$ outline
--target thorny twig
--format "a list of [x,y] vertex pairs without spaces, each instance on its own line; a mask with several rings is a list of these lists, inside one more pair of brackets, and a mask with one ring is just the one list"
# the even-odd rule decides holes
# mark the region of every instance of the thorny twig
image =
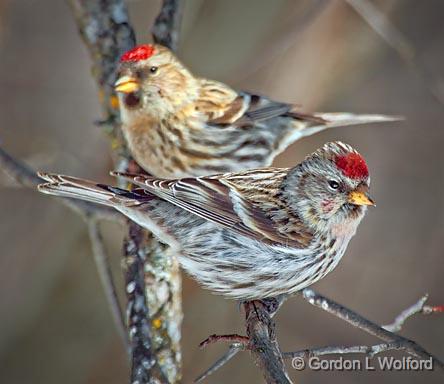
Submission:
[[441,88],[443,80],[434,78],[430,73],[418,59],[416,51],[414,47],[403,33],[395,27],[381,10],[369,0],[345,0],[378,35],[391,47],[396,51],[401,58],[418,76],[432,95],[442,104],[444,104],[444,95]]

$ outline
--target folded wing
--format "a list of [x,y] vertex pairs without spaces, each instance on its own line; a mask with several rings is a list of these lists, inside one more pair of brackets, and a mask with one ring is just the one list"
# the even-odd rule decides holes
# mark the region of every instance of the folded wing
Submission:
[[[181,208],[224,227],[230,230],[253,239],[270,244],[282,244],[294,247],[301,247],[305,245],[296,238],[290,238],[276,229],[276,223],[269,214],[260,207],[260,198],[267,199],[267,196],[260,196],[264,181],[280,183],[285,175],[286,169],[271,168],[260,172],[255,171],[249,172],[244,172],[242,176],[237,176],[233,174],[194,178],[187,178],[176,180],[157,179],[149,176],[123,173],[111,173],[115,176],[121,177],[157,196]],[[240,184],[245,185],[245,178],[248,178],[248,190],[239,190],[236,185]],[[236,176],[243,179],[241,183],[236,183]]]

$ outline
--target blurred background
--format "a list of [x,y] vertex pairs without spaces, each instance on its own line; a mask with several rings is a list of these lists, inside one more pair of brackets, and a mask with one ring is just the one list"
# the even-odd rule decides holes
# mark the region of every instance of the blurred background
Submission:
[[[327,141],[339,139],[356,146],[367,159],[372,177],[372,193],[377,203],[364,220],[338,268],[315,286],[317,290],[381,324],[389,323],[401,311],[428,291],[431,304],[443,304],[444,173],[443,130],[444,113],[442,71],[444,67],[444,3],[438,0],[420,1],[373,1],[406,36],[414,49],[414,63],[407,64],[408,48],[402,58],[345,1],[186,0],[179,55],[195,73],[223,81],[235,87],[269,95],[274,99],[301,104],[306,110],[397,114],[406,116],[405,122],[335,129],[297,142],[278,158],[275,165],[290,166]],[[79,217],[53,199],[18,187],[0,170],[0,383],[21,383],[108,384],[128,382],[127,362],[96,272],[85,225]],[[93,122],[101,116],[87,51],[80,40],[68,4],[57,0],[1,0],[0,5],[0,139],[5,149],[35,168],[109,181],[107,174],[112,165],[108,138]],[[225,350],[225,345],[214,345],[201,352],[197,344],[210,334],[243,332],[242,316],[236,303],[206,292],[184,276],[183,383],[189,383]],[[295,297],[286,303],[276,318],[278,335],[283,351],[329,345],[377,344],[379,341]],[[299,383],[442,383],[442,372],[297,372],[289,367],[290,375]],[[439,357],[444,358],[443,316],[418,316],[409,320],[401,332]],[[212,383],[248,383],[263,382],[248,353],[239,355],[205,382]],[[139,42],[149,42],[149,29],[159,9],[160,1],[127,1]],[[124,289],[120,268],[120,250],[124,234],[121,226],[107,223],[102,226],[120,290]]]

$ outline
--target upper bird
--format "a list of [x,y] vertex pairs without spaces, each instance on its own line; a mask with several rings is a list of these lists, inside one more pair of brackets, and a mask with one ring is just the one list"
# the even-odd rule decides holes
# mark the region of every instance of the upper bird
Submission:
[[133,157],[147,172],[158,177],[175,178],[230,172],[267,166],[271,165],[273,159],[294,141],[330,127],[398,120],[400,118],[382,115],[361,115],[346,113],[301,113],[294,105],[271,100],[267,98],[245,92],[238,92],[223,83],[194,76],[176,57],[168,48],[158,45],[140,45],[122,55],[114,90],[118,93],[123,132]]
[[367,195],[370,181],[367,165],[361,155],[348,145],[335,141],[325,145],[293,168],[265,168],[212,176],[172,180],[158,179],[145,175],[118,174],[139,187],[130,191],[67,176],[40,174],[49,183],[39,185],[39,190],[45,193],[82,199],[113,207],[153,233],[178,251],[178,257],[182,267],[205,287],[227,296],[244,300],[259,299],[297,291],[313,284],[335,268],[366,211],[366,206],[374,203]]

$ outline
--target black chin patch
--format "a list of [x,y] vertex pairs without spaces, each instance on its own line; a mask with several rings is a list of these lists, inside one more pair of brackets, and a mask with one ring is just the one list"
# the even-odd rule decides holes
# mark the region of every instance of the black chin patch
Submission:
[[355,218],[362,213],[363,207],[358,205],[355,205],[350,203],[346,203],[344,206],[345,209],[348,215],[350,215],[351,218]]
[[130,93],[125,96],[124,101],[125,105],[129,108],[133,108],[137,107],[140,103],[140,98],[138,94],[136,93]]

